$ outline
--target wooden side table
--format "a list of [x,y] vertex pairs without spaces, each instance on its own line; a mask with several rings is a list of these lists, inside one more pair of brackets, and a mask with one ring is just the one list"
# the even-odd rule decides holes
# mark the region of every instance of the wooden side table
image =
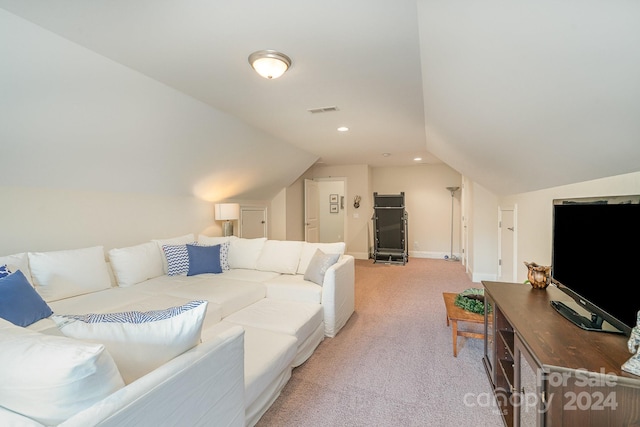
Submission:
[[484,315],[470,312],[463,309],[455,305],[455,300],[458,293],[443,293],[444,303],[445,301],[447,326],[451,323],[452,327],[453,347],[453,353],[454,357],[457,357],[457,337],[460,336],[479,339],[484,339],[484,334],[480,333],[461,330],[458,330],[458,322],[464,322],[480,324],[484,324]]

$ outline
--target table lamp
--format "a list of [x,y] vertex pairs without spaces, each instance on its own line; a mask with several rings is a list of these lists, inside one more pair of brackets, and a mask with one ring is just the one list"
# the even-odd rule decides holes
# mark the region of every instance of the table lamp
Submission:
[[225,221],[223,224],[223,234],[225,237],[233,235],[233,225],[232,221],[239,219],[239,204],[235,203],[221,203],[219,204],[215,204],[214,209],[215,219],[219,221]]

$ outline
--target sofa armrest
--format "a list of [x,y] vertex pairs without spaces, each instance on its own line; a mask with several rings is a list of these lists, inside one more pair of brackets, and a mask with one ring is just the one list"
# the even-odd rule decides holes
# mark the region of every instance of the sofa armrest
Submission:
[[324,314],[325,330],[325,336],[330,337],[335,337],[339,330],[343,327],[354,312],[355,304],[355,264],[354,257],[350,255],[342,255],[336,264],[330,267],[326,272],[324,277],[322,293],[322,302]]
[[86,409],[63,422],[60,426],[89,426],[114,427],[152,425],[175,426],[244,426],[245,421],[244,406],[244,330],[239,325],[221,333],[217,336],[200,344]]

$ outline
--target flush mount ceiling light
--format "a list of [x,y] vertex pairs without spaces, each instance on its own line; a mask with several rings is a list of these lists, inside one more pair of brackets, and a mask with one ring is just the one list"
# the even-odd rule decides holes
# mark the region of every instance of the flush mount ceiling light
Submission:
[[267,79],[275,79],[283,75],[291,65],[291,59],[285,54],[272,50],[260,50],[262,51],[257,51],[248,56],[248,60],[251,65],[258,74]]

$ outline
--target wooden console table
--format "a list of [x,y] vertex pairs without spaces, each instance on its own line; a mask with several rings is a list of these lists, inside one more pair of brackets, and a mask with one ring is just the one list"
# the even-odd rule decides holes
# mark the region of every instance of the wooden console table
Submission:
[[484,315],[473,313],[465,310],[455,305],[456,293],[443,293],[446,310],[446,317],[447,325],[448,327],[451,321],[452,328],[453,348],[453,353],[454,357],[457,357],[457,337],[460,336],[479,339],[484,339],[484,334],[480,333],[461,330],[458,330],[458,322],[465,322],[479,324],[484,324]]
[[582,330],[556,312],[550,304],[552,300],[570,301],[569,297],[554,286],[542,290],[523,284],[484,281],[485,293],[485,346],[483,362],[506,426],[525,427],[616,427],[640,425],[640,377],[622,371],[621,366],[631,355],[627,348],[628,337],[618,334]]

